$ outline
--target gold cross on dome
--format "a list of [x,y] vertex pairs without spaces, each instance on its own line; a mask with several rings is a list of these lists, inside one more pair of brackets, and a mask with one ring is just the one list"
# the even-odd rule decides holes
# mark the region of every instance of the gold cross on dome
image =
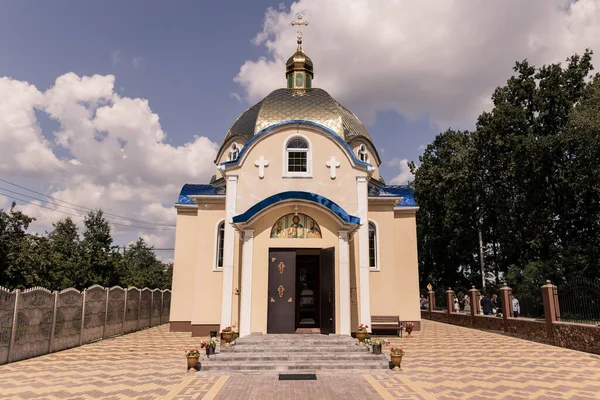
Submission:
[[297,33],[297,38],[298,44],[302,44],[302,26],[308,26],[309,22],[307,21],[303,21],[302,18],[303,18],[301,14],[297,14],[297,20],[291,22],[292,27],[293,26],[298,26]]

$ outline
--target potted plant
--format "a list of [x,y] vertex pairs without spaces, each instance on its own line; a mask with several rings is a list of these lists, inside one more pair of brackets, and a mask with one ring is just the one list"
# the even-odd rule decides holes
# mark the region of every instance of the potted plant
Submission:
[[411,334],[415,326],[416,325],[412,322],[408,322],[404,324],[404,327],[406,331],[408,334],[408,338],[410,338],[412,337]]
[[375,340],[371,342],[372,349],[372,353],[375,354],[382,354],[382,346],[384,342]]
[[364,346],[364,342],[367,335],[367,333],[368,325],[366,325],[360,324],[357,330],[356,336],[359,341],[359,345],[362,346]]
[[402,347],[393,347],[390,349],[390,353],[392,364],[394,365],[393,370],[395,371],[399,371],[402,369],[400,368],[402,359],[404,353],[402,349]]
[[231,326],[227,326],[229,327],[224,328],[221,333],[222,339],[227,343],[224,345],[228,347],[231,346],[231,342],[233,339],[233,331]]
[[206,354],[207,356],[214,355],[217,342],[217,341],[216,337],[212,337],[207,341],[203,341],[201,344],[201,348],[205,348],[206,350]]
[[195,372],[196,370],[196,366],[198,363],[200,352],[198,348],[197,347],[193,349],[185,349],[184,351],[187,358],[188,368],[188,372]]

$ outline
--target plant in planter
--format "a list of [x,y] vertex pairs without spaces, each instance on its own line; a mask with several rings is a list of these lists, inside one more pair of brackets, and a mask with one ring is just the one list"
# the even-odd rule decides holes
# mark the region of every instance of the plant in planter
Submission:
[[401,369],[401,363],[404,352],[403,353],[402,347],[393,347],[390,349],[390,353],[392,364],[394,365],[393,370],[396,371],[400,371]]
[[207,341],[203,341],[201,344],[201,348],[205,348],[206,350],[206,354],[207,356],[214,355],[216,347],[217,341],[216,337],[212,337]]
[[372,349],[372,353],[375,354],[382,354],[382,345],[385,344],[385,341],[379,341],[375,340],[371,342]]
[[231,342],[233,339],[234,332],[233,331],[231,326],[229,326],[223,329],[222,329],[221,333],[222,339],[226,341],[225,347],[226,346],[227,347],[231,346]]
[[408,322],[404,324],[404,328],[408,334],[408,338],[410,338],[412,337],[411,334],[415,326],[416,325],[412,322]]
[[357,330],[356,336],[359,341],[359,345],[363,347],[365,343],[364,342],[366,338],[367,334],[368,325],[366,325],[360,324]]
[[195,372],[196,370],[196,366],[198,362],[200,356],[200,352],[198,348],[197,347],[193,349],[185,349],[184,351],[187,358],[188,366],[188,372]]

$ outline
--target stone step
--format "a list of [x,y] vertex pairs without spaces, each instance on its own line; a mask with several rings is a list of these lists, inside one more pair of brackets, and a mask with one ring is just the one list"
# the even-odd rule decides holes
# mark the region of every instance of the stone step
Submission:
[[323,361],[301,362],[290,361],[280,362],[267,362],[263,361],[241,362],[214,362],[214,363],[203,361],[201,364],[201,371],[275,371],[300,370],[356,370],[379,369],[384,370],[389,368],[389,364],[387,360],[380,359],[375,361]]
[[321,353],[311,354],[298,352],[296,353],[245,353],[221,353],[210,357],[210,360],[223,361],[244,361],[248,360],[265,361],[282,361],[293,360],[301,362],[306,361],[333,360],[331,361],[350,360],[362,360],[366,361],[381,360],[381,355],[377,355],[370,353]]
[[351,352],[364,353],[368,352],[367,348],[363,346],[352,345],[348,346],[344,345],[320,346],[308,345],[279,345],[267,344],[252,346],[244,346],[236,344],[235,346],[227,347],[221,347],[220,352],[224,353],[235,352],[241,352],[256,353],[258,354],[269,351],[282,353],[289,352],[302,352],[307,353],[330,352],[338,353],[341,352]]

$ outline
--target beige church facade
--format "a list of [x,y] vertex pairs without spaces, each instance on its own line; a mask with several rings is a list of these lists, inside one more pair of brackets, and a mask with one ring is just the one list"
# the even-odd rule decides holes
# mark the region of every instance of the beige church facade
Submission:
[[409,187],[386,185],[379,174],[380,158],[368,132],[358,118],[322,89],[312,88],[313,63],[303,51],[299,37],[298,49],[286,64],[287,88],[276,90],[241,115],[230,128],[216,157],[217,175],[207,184],[185,184],[176,203],[177,217],[170,323],[171,331],[189,331],[198,336],[230,325],[242,336],[257,332],[268,333],[319,332],[349,335],[362,323],[371,326],[371,316],[398,316],[402,322],[420,322],[416,228],[415,214],[418,208]]

